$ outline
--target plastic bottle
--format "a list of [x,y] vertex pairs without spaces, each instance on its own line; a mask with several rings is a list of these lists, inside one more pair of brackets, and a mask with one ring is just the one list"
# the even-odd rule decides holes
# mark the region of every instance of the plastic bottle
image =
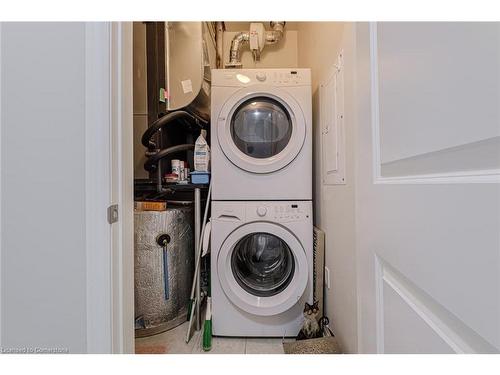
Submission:
[[185,162],[181,160],[179,163],[179,180],[181,181],[185,180],[184,175],[185,171],[184,168]]
[[186,160],[184,163],[184,180],[188,180],[189,178],[189,164]]
[[180,180],[180,160],[176,159],[172,159],[174,160],[171,160],[172,172],[172,174],[176,174],[177,175],[177,179]]
[[210,154],[210,149],[205,139],[206,135],[206,130],[201,130],[201,134],[197,139],[195,143],[194,156],[194,170],[202,172],[208,172],[209,168]]

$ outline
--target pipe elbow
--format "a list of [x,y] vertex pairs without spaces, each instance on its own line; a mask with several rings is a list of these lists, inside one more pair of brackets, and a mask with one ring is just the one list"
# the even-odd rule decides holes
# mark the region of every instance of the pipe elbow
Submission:
[[271,20],[270,25],[273,30],[271,31],[267,31],[266,34],[266,44],[275,44],[279,42],[283,37],[285,24],[287,22],[283,21],[272,21]]
[[237,67],[241,66],[241,50],[243,45],[249,41],[249,32],[240,32],[234,36],[231,42],[230,53],[230,60],[228,66],[233,67]]
[[[228,68],[242,68],[241,57],[241,52],[242,46],[250,41],[250,32],[240,32],[234,36],[231,42],[229,63],[225,65],[227,69]],[[267,31],[265,35],[265,44],[275,44],[279,42],[283,37],[284,32],[284,28],[286,23],[285,21],[271,21],[270,25],[272,29],[271,31]],[[258,61],[259,55],[258,53],[254,55],[254,60]]]

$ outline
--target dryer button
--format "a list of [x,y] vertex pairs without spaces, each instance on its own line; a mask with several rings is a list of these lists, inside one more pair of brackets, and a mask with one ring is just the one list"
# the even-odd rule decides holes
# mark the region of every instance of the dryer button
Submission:
[[259,72],[261,73],[257,73],[256,76],[257,80],[261,82],[265,81],[266,79],[267,78],[265,73]]
[[261,217],[265,216],[267,212],[267,208],[262,206],[257,208],[257,215]]

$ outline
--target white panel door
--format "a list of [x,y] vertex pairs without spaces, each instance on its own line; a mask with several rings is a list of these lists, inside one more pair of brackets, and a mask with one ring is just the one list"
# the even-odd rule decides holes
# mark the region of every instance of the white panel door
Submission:
[[[5,352],[38,352],[89,353],[133,352],[133,231],[132,112],[132,96],[123,94],[132,92],[131,24],[124,23],[45,23],[0,23],[0,349]],[[109,225],[107,218],[107,208],[112,202],[119,205],[119,224]]]
[[357,120],[357,155],[356,202],[360,351],[387,353],[487,353],[500,351],[500,144],[499,102],[500,84],[500,25],[493,23],[383,23],[356,25],[356,40]]

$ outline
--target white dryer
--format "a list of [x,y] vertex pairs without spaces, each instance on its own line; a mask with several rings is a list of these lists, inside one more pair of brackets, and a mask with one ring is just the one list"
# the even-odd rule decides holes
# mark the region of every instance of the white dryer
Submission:
[[311,79],[309,69],[292,69],[239,69],[235,70],[221,69],[212,71],[211,115],[211,135],[213,200],[312,200],[312,134]]
[[213,334],[217,336],[291,337],[298,335],[303,321],[304,302],[312,303],[313,295],[313,270],[312,205],[311,201],[266,201],[240,202],[212,201],[211,270],[212,316]]

